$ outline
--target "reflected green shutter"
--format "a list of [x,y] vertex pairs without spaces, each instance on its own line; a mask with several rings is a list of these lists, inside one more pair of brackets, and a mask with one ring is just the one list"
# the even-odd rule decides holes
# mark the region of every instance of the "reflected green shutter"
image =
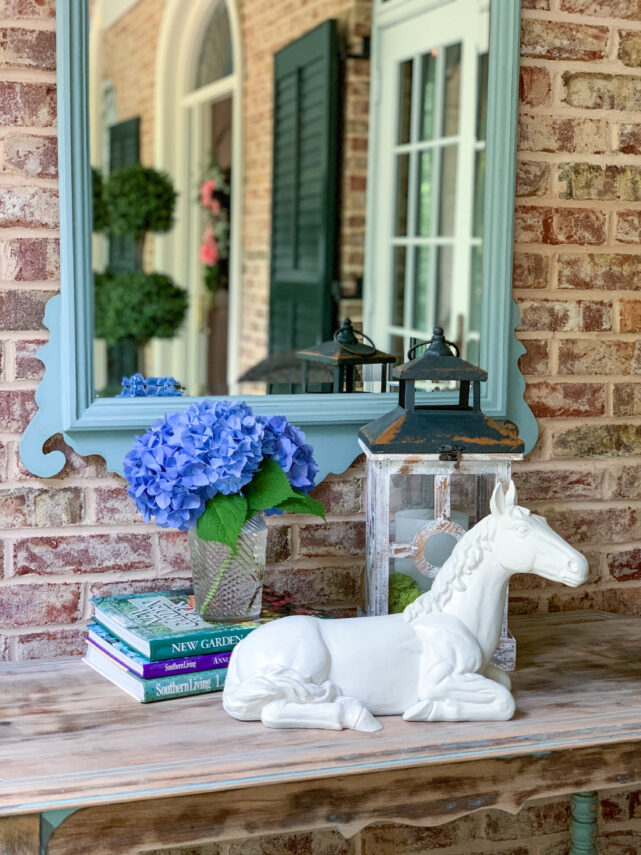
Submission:
[[270,296],[270,353],[312,345],[330,338],[336,323],[336,308],[332,293],[336,270],[338,156],[340,123],[339,52],[336,20],[329,20],[275,54],[274,68],[273,179]]
[[[127,166],[139,163],[140,137],[140,118],[135,118],[109,127],[109,169],[110,173]],[[109,239],[109,270],[115,273],[136,271],[136,258],[134,237],[125,236],[117,236],[111,235]]]

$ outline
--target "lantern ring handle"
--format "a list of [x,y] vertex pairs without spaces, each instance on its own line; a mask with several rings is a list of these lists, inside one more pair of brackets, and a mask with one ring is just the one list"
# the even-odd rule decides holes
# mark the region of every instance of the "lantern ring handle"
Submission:
[[368,352],[364,353],[352,349],[347,345],[339,340],[338,337],[341,330],[339,329],[333,334],[333,339],[339,346],[342,350],[352,355],[361,356],[368,356],[376,353],[376,347],[372,339],[363,332],[359,330],[353,329],[352,331],[355,335],[359,335],[367,342]]
[[[427,340],[418,342],[408,349],[407,354],[407,359],[410,360],[414,359],[414,354],[417,349],[421,347],[429,345],[431,342],[431,340]],[[448,340],[444,340],[444,343],[455,350],[455,355],[458,359],[460,356],[460,350],[457,344]]]
[[425,548],[431,537],[438,533],[444,533],[449,534],[459,541],[467,531],[458,524],[448,519],[439,519],[430,521],[417,532],[414,537],[411,544],[410,551],[411,557],[419,571],[423,574],[429,577],[434,577],[440,568],[433,565],[425,558]]

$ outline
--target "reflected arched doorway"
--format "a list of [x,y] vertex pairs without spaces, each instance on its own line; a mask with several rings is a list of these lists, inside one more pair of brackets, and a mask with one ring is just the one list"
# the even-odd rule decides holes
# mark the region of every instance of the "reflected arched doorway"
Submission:
[[[240,31],[235,7],[231,0],[197,0],[186,8],[183,0],[168,0],[162,23],[156,62],[155,165],[170,175],[179,194],[173,232],[156,241],[156,268],[170,273],[189,293],[189,311],[180,337],[172,343],[153,341],[150,355],[154,374],[172,374],[181,380],[191,394],[223,394],[234,391],[233,379],[237,376],[240,303],[240,207],[241,174]],[[200,188],[215,175],[218,186],[228,183],[228,226],[215,236],[217,257],[227,256],[222,275],[212,280],[211,255],[203,250],[203,244],[211,240],[211,210],[201,204]]]

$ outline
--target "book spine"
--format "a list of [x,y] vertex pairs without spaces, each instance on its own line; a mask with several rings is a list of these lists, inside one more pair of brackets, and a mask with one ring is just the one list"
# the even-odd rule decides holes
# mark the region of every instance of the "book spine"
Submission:
[[232,633],[222,629],[213,630],[205,636],[201,635],[186,635],[174,639],[162,638],[150,640],[150,654],[148,658],[153,661],[174,659],[184,657],[226,652],[231,650],[247,635],[256,627],[249,627],[245,629],[235,629]]
[[144,682],[144,692],[143,703],[151,702],[222,690],[227,669],[219,669],[211,671],[178,676],[171,678],[165,677],[159,680],[149,680]]
[[145,679],[157,678],[186,673],[194,673],[227,667],[232,652],[223,653],[154,662],[143,663],[141,676]]

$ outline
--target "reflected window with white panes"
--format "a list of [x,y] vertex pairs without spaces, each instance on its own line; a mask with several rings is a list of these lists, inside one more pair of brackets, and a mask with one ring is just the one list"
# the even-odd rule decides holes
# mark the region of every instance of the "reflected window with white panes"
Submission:
[[369,217],[375,248],[365,311],[378,344],[404,361],[413,342],[430,338],[433,326],[443,327],[447,339],[457,344],[462,357],[478,365],[481,322],[483,213],[484,207],[489,25],[490,0],[446,0],[417,3],[410,0],[390,0],[377,4],[373,61],[375,109],[371,131],[376,137],[377,210]]

